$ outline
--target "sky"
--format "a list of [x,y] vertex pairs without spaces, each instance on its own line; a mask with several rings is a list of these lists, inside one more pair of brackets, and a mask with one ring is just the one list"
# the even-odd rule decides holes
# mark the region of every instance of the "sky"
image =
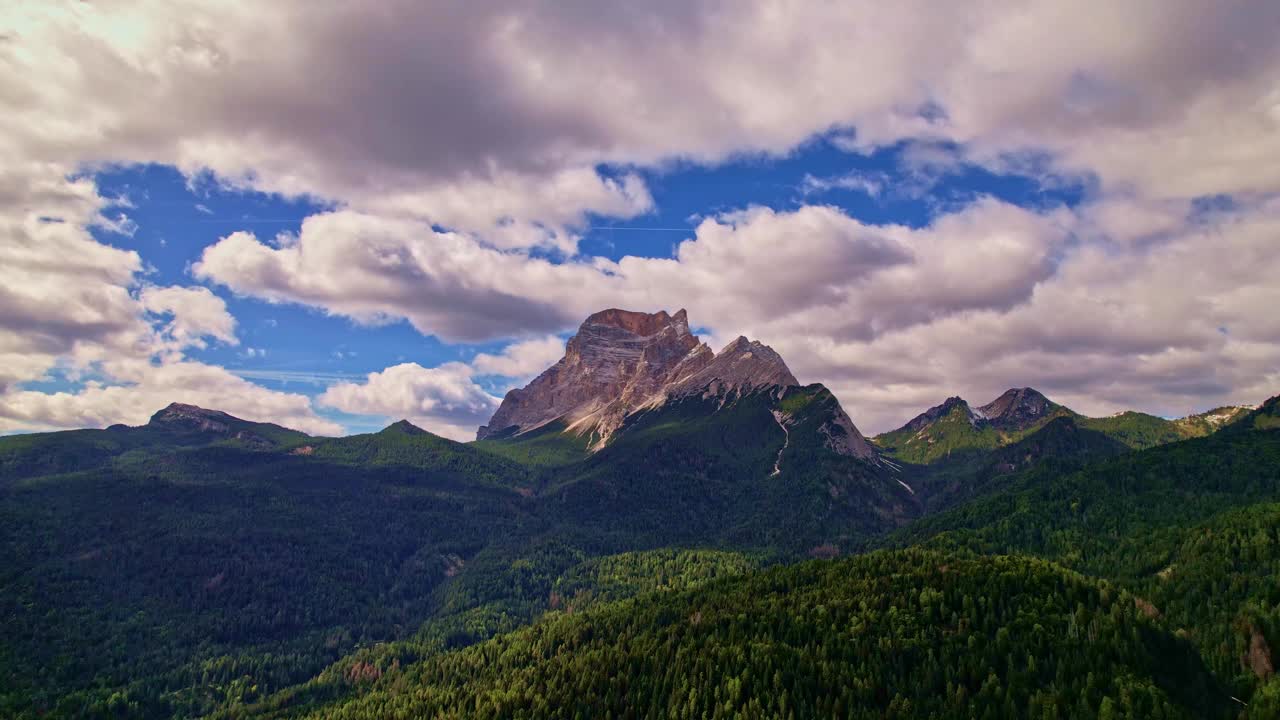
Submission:
[[983,404],[1010,387],[1030,386],[1087,415],[1133,409],[1173,417],[1228,404],[1254,405],[1280,392],[1280,42],[1280,4],[1268,1],[982,2],[951,7],[931,2],[407,2],[359,4],[298,2],[18,2],[0,6],[0,434],[141,422],[170,402],[186,402],[320,434],[367,433],[402,417],[449,438],[471,439],[502,398],[562,356],[565,340],[589,313],[606,308],[687,310],[692,326],[716,348],[741,334],[775,347],[801,381],[826,383],[866,434],[889,430],[952,394]]

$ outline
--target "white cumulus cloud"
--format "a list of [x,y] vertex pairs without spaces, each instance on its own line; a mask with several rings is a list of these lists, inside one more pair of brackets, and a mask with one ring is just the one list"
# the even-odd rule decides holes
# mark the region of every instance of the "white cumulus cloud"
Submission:
[[329,387],[317,400],[319,404],[349,413],[404,419],[442,436],[460,440],[474,440],[476,427],[488,420],[499,401],[473,382],[473,369],[466,364],[454,362],[427,369],[415,363],[402,363],[368,375],[363,383],[339,382]]
[[470,362],[477,375],[493,375],[506,377],[514,381],[527,380],[540,373],[561,358],[565,351],[565,341],[555,335],[511,343],[498,354],[480,353]]
[[204,347],[206,337],[211,337],[230,345],[239,344],[235,334],[236,321],[228,311],[224,300],[206,288],[173,286],[165,287],[147,286],[139,293],[139,301],[146,312],[168,318],[162,332],[180,346]]

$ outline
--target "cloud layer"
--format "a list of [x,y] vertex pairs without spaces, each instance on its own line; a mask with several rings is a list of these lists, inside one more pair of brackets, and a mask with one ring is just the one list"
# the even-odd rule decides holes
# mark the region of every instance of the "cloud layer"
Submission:
[[599,162],[650,165],[677,157],[716,162],[742,150],[785,153],[817,131],[855,127],[854,148],[919,136],[964,142],[973,157],[998,165],[1025,151],[1054,154],[1063,167],[1098,175],[1107,188],[1138,188],[1159,198],[1280,191],[1280,92],[1275,85],[1280,7],[1248,0],[1216,3],[1151,1],[1088,9],[1058,0],[945,7],[924,0],[881,5],[703,1],[690,3],[591,3],[482,4],[451,8],[402,0],[373,13],[352,7],[298,2],[257,3],[153,2],[121,6],[32,4],[14,12],[14,29],[0,54],[11,111],[1,123],[21,153],[60,163],[157,161],[266,190],[317,195],[380,214],[407,214],[459,229],[493,231],[495,223],[558,228],[591,212],[620,217],[644,211],[652,202],[638,178],[601,175]]
[[[273,419],[333,431],[300,397],[246,387],[182,356],[182,349],[235,341],[235,322],[218,296],[199,286],[143,287],[144,258],[93,240],[86,227],[129,233],[130,221],[79,172],[112,163],[155,162],[177,166],[195,180],[316,198],[334,208],[309,218],[295,238],[234,232],[202,251],[193,279],[261,300],[302,304],[371,324],[407,319],[420,333],[465,342],[563,332],[600,307],[688,308],[695,323],[724,338],[744,332],[778,347],[803,380],[831,383],[865,430],[884,429],[956,391],[983,401],[1006,386],[1033,384],[1087,413],[1125,406],[1175,414],[1221,402],[1256,402],[1280,387],[1280,340],[1275,322],[1280,174],[1280,4],[1143,1],[1087,8],[1060,0],[944,6],[924,0],[892,4],[703,1],[680,3],[390,4],[377,11],[301,2],[235,3],[29,4],[7,11],[11,27],[0,48],[0,345],[0,430],[112,420],[102,394],[176,392],[184,381]],[[918,193],[922,182],[959,162],[1030,174],[1051,185],[1070,175],[1089,189],[1081,207],[1038,212],[987,199],[944,213],[925,228],[868,225],[834,207],[750,208],[708,219],[666,259],[576,256],[576,231],[593,216],[632,217],[654,208],[643,175],[680,162],[725,163],[744,153],[782,155],[822,133],[852,153],[907,141],[904,175],[812,178],[808,191],[857,186],[873,194]],[[552,354],[548,342],[467,366],[396,366],[324,397],[331,407],[419,417],[455,430],[473,421],[486,401],[471,390],[479,373],[527,376]],[[105,382],[54,402],[23,386],[56,368]],[[1227,199],[1216,212],[1205,211],[1205,198]],[[138,373],[140,361],[168,372]]]
[[[25,168],[29,186],[0,170],[0,186],[11,188],[0,196],[0,267],[4,267],[0,293],[0,432],[143,423],[157,410],[173,400],[214,407],[248,418],[270,420],[310,432],[336,434],[343,428],[316,415],[306,396],[271,391],[232,375],[223,368],[189,360],[183,351],[215,342],[236,345],[235,323],[223,300],[204,287],[144,285],[142,260],[135,252],[121,250],[95,240],[86,228],[103,223],[109,204],[88,180],[68,180],[47,168]],[[46,379],[54,372],[78,382],[75,391],[46,392],[26,389],[24,383]]]

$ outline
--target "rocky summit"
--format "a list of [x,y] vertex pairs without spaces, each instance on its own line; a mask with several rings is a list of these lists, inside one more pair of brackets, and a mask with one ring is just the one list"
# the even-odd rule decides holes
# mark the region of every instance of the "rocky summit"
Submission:
[[[252,446],[267,447],[275,445],[286,436],[299,434],[272,424],[247,421],[221,411],[208,409],[193,405],[174,402],[154,414],[144,428],[170,433],[219,437],[240,441]],[[118,429],[129,430],[123,426],[114,426]]]
[[981,415],[997,428],[1020,430],[1041,424],[1062,407],[1031,387],[1009,389],[993,401],[978,408]]
[[150,419],[148,425],[152,427],[179,429],[187,431],[206,432],[221,434],[226,434],[238,419],[220,411],[207,409],[192,405],[174,402],[154,414]]
[[614,431],[628,412],[642,405],[679,378],[695,373],[713,361],[714,353],[690,332],[684,309],[670,316],[666,311],[651,314],[612,309],[590,315],[567,344],[565,356],[523,388],[509,391],[488,424],[478,429],[478,439],[527,432],[559,419],[583,432],[594,432],[601,442]]
[[[685,395],[697,393],[720,396],[762,388],[778,387],[783,388],[800,385],[779,354],[766,345],[740,336],[692,372],[681,376],[666,389],[666,395]],[[709,357],[708,353],[699,357]]]
[[930,408],[914,418],[898,431],[905,431],[918,432],[929,427],[937,421],[948,416],[958,408],[959,408],[970,423],[976,425],[982,418],[971,409],[965,400],[956,395],[947,399],[941,404]]
[[[509,391],[489,423],[479,428],[478,439],[499,438],[523,434],[557,421],[564,423],[567,431],[590,436],[592,449],[602,448],[633,412],[658,409],[673,399],[695,396],[727,400],[735,396],[762,391],[771,392],[778,401],[799,383],[779,354],[765,344],[740,336],[717,353],[690,332],[686,311],[645,313],[610,308],[589,316],[567,344],[565,356],[523,388]],[[873,459],[876,452],[838,405],[827,430],[830,447],[843,454]]]

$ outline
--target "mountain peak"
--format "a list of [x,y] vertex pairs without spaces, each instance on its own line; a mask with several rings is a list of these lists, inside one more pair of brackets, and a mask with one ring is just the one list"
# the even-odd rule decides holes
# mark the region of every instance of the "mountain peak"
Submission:
[[584,322],[582,326],[597,325],[619,329],[641,337],[651,336],[670,328],[678,332],[688,333],[687,314],[683,308],[671,316],[665,311],[647,313],[611,308],[591,314]]
[[791,387],[799,384],[778,353],[765,344],[739,336],[717,354],[690,332],[686,311],[646,313],[611,308],[590,315],[566,345],[565,356],[523,388],[510,391],[488,424],[479,428],[477,439],[522,434],[557,420],[563,421],[570,431],[592,437],[592,448],[602,447],[631,412],[664,404],[668,398],[703,393],[712,394],[745,393],[768,387]]
[[225,432],[231,423],[239,419],[221,411],[205,409],[194,405],[173,402],[153,415],[148,422],[148,426],[181,426],[185,429]]
[[427,431],[415,425],[406,419],[401,419],[380,431],[379,434],[425,435]]
[[526,432],[556,420],[563,420],[578,431],[594,433],[600,443],[620,425],[625,415],[651,398],[676,379],[697,371],[713,358],[709,349],[690,332],[684,309],[671,315],[666,312],[644,313],[612,308],[589,315],[566,345],[565,356],[524,388],[510,391],[488,424],[479,428],[477,439]]
[[1047,401],[1047,399],[1043,394],[1031,387],[1023,387],[1021,388],[1011,388],[1005,391],[998,397],[990,403],[982,407],[1007,406],[1015,402],[1036,401]]
[[768,345],[739,336],[712,357],[710,361],[696,371],[680,379],[669,388],[667,395],[681,395],[704,391],[711,394],[722,394],[730,392],[750,392],[759,388],[799,386],[799,382],[791,372],[782,357]]
[[1009,389],[991,402],[978,408],[982,416],[998,427],[1013,428],[1024,428],[1041,421],[1050,415],[1064,408],[1050,400],[1037,390],[1029,387]]
[[[282,442],[308,437],[304,434],[272,424],[248,421],[222,411],[203,408],[195,405],[173,402],[153,415],[145,427],[154,430],[168,431],[185,435],[190,439],[198,435],[211,435],[243,442],[255,447],[268,447],[277,445]],[[218,438],[204,438],[211,441]]]
[[948,398],[942,403],[927,410],[914,418],[896,432],[907,430],[914,432],[918,431],[943,418],[948,416],[959,407],[972,423],[978,418],[963,398],[957,396],[953,396]]

